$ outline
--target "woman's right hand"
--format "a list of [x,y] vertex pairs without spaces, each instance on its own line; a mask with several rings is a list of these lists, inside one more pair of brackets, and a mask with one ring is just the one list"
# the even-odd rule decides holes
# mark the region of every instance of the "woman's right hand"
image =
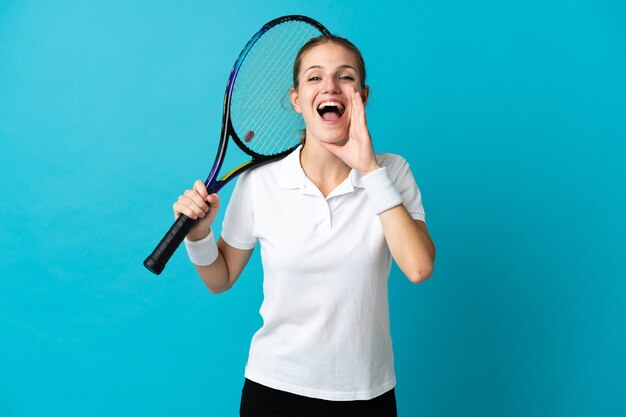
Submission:
[[184,192],[173,205],[174,214],[177,219],[181,213],[192,219],[197,219],[187,236],[189,240],[193,241],[202,239],[208,235],[212,224],[217,214],[220,204],[218,194],[208,194],[205,185],[202,181],[198,180],[194,183],[193,188]]

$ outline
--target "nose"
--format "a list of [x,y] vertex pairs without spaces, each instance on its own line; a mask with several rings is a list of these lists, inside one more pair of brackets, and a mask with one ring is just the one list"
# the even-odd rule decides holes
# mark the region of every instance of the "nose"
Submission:
[[337,81],[334,77],[327,77],[324,82],[323,89],[325,94],[326,93],[339,93],[340,91]]

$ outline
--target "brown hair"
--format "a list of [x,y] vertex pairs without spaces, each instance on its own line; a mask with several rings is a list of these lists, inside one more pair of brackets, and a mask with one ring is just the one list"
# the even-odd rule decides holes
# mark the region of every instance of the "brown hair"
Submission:
[[293,88],[298,90],[299,84],[299,76],[302,58],[303,54],[316,46],[328,43],[332,43],[343,47],[351,51],[354,55],[357,61],[357,71],[360,76],[361,88],[365,87],[366,72],[365,65],[362,55],[358,48],[351,42],[345,38],[329,34],[330,35],[323,35],[311,39],[302,46],[296,56],[293,68]]

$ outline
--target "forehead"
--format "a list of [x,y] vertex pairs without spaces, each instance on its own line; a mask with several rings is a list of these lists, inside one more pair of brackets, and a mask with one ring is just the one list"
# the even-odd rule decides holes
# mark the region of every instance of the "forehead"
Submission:
[[304,71],[313,66],[327,68],[333,68],[343,66],[350,66],[356,69],[358,65],[357,63],[357,59],[353,51],[343,46],[328,42],[311,48],[302,55],[301,62],[301,70]]

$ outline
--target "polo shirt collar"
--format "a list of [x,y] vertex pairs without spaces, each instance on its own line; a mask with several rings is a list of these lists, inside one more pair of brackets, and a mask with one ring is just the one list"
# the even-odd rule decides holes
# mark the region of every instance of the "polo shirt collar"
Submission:
[[[300,153],[302,149],[302,144],[281,161],[281,174],[277,181],[281,189],[304,189],[311,187],[306,185],[312,183],[306,176],[300,164]],[[363,188],[361,175],[357,170],[352,169],[347,179],[334,190],[329,197],[335,195],[344,193],[354,191],[354,188]]]

